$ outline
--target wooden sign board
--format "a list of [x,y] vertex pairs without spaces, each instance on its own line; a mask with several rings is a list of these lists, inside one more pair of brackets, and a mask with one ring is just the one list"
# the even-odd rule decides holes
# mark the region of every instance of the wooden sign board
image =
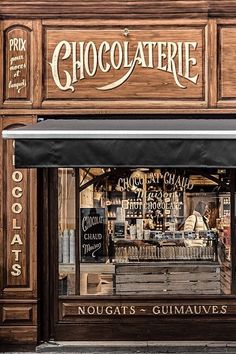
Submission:
[[[15,166],[15,145],[13,140],[6,140],[0,139],[0,143],[2,152],[2,173],[0,173],[0,182],[2,186],[1,206],[3,211],[2,228],[3,236],[0,241],[0,248],[4,251],[2,252],[3,258],[3,275],[0,281],[0,285],[3,292],[4,298],[16,298],[30,296],[36,296],[36,287],[35,289],[37,271],[35,267],[36,257],[36,237],[37,233],[36,222],[37,209],[36,194],[36,171],[31,169],[20,169]],[[31,124],[35,122],[35,117],[30,116],[16,117],[7,116],[2,119],[2,129],[11,129]]]
[[159,302],[153,303],[147,303],[143,304],[129,301],[123,301],[122,304],[113,302],[106,303],[97,301],[88,303],[87,301],[83,302],[65,303],[61,302],[61,311],[60,317],[65,320],[78,319],[82,317],[90,317],[94,316],[103,317],[117,317],[130,316],[134,317],[139,316],[166,317],[204,317],[208,316],[215,317],[224,317],[228,315],[235,315],[236,311],[235,305],[219,303],[190,303],[163,303]]
[[12,27],[8,28],[5,33],[5,100],[29,100],[30,90],[30,63],[29,59],[30,51],[30,30],[22,26]]
[[7,260],[7,286],[15,286],[19,285],[24,286],[28,286],[28,273],[29,269],[27,264],[28,246],[27,214],[28,210],[27,193],[27,185],[29,182],[28,171],[24,169],[16,169],[14,165],[14,141],[10,140],[4,143],[5,157],[5,169],[6,177],[5,181],[7,205],[7,225],[6,232],[8,241],[6,250]]
[[234,108],[236,103],[236,75],[235,62],[236,40],[236,24],[234,23],[218,24],[218,35],[219,43],[217,55],[218,55],[218,107],[230,107]]
[[166,26],[158,25],[149,27],[138,25],[133,28],[96,28],[73,28],[62,26],[58,28],[46,27],[44,33],[45,39],[44,100],[91,100],[95,101],[102,100],[133,100],[138,103],[143,100],[149,100],[151,106],[154,101],[172,100],[177,101],[205,101],[205,29],[203,25],[193,26]]

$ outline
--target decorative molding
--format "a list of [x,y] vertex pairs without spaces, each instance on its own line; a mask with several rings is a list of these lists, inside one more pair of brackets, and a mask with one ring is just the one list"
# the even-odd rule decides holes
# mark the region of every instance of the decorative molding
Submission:
[[102,2],[95,0],[85,1],[87,0],[62,1],[59,3],[54,0],[33,1],[13,0],[1,0],[0,18],[15,18],[13,17],[24,18],[26,16],[30,18],[82,18],[120,18],[124,17],[135,18],[161,18],[163,15],[171,17],[182,17],[186,14],[191,17],[211,17],[215,16],[226,17],[233,17],[236,13],[236,0],[157,0],[159,1],[151,0],[121,1],[115,0],[112,1],[106,0]]
[[4,324],[12,322],[16,322],[20,321],[27,322],[32,322],[32,307],[12,307],[4,306],[2,310],[3,311],[2,320]]

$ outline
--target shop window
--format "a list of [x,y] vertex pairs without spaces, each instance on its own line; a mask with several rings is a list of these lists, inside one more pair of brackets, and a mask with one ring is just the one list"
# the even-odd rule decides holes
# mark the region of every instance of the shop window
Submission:
[[[147,168],[90,168],[77,171],[79,183],[76,190],[75,176],[76,172],[72,169],[59,169],[59,294],[64,295],[143,295],[178,294],[183,295],[230,294],[231,282],[231,256],[230,213],[231,209],[230,192],[230,179],[228,170],[206,170]],[[76,214],[78,222],[76,226]]]

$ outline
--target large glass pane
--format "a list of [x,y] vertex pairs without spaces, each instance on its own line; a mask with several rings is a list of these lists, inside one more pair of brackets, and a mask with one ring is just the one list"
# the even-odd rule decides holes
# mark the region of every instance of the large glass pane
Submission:
[[229,173],[225,170],[203,170],[157,169],[146,168],[140,169],[92,169],[85,171],[81,170],[80,177],[82,184],[90,181],[80,194],[80,294],[85,295],[113,295],[176,294],[230,294],[231,277],[230,248],[230,184]]

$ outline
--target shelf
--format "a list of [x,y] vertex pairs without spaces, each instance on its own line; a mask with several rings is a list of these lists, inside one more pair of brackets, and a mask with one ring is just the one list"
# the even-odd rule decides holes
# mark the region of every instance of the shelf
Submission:
[[[115,268],[114,264],[106,263],[80,263],[80,272],[95,273],[104,273],[113,274],[115,270]],[[59,266],[59,272],[62,273],[75,273],[75,264],[66,264],[60,263]]]
[[110,204],[106,205],[107,207],[112,206],[121,206],[123,204],[119,203],[121,204]]
[[106,273],[111,274],[115,273],[115,265],[110,263],[85,263],[80,263],[80,272],[93,273]]
[[75,264],[61,263],[59,263],[59,272],[62,273],[75,273]]
[[[127,217],[124,219],[143,219],[143,217],[137,217],[133,216],[135,217]],[[116,220],[115,219],[117,218],[115,217],[108,217],[108,219]]]
[[[141,217],[132,216],[134,217],[127,217],[126,215],[125,219],[143,219],[142,215]],[[108,219],[116,219],[116,217],[108,217]]]

